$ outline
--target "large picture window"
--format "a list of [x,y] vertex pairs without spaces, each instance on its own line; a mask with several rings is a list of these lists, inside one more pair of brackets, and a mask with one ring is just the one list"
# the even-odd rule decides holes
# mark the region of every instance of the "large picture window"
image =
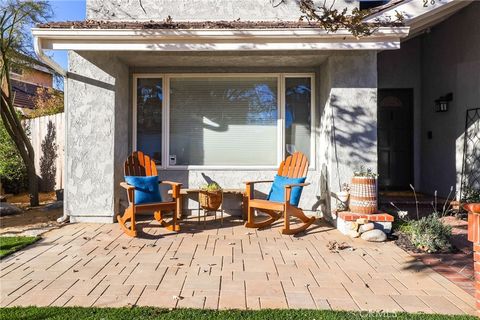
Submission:
[[237,167],[256,168],[275,168],[285,156],[297,151],[305,153],[310,159],[310,163],[314,164],[313,154],[314,140],[312,133],[313,117],[313,75],[269,74],[198,74],[152,75],[134,75],[134,148],[149,154],[164,168],[192,168],[199,167],[220,168]]
[[197,77],[193,78],[170,78],[170,159],[178,165],[275,165],[277,161],[276,151],[277,147],[278,91],[276,78],[226,77]]

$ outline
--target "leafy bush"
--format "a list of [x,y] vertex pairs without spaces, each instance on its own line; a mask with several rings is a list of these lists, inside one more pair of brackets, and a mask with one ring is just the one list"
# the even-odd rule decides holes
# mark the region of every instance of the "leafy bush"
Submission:
[[2,120],[0,120],[0,180],[6,193],[17,193],[26,190],[28,178],[26,168],[20,155],[13,141],[6,130]]
[[452,230],[451,226],[443,224],[437,212],[435,212],[428,216],[423,217],[418,220],[409,220],[406,225],[402,225],[401,231],[408,235],[412,244],[419,249],[430,253],[450,251],[452,248],[449,240],[452,234]]

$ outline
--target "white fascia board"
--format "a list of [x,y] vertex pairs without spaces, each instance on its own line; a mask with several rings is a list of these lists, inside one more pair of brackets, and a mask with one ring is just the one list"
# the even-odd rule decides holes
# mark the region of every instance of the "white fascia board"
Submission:
[[179,29],[173,30],[169,29],[143,30],[121,29],[32,29],[33,36],[39,40],[43,49],[58,50],[137,51],[218,51],[241,50],[245,51],[254,50],[354,50],[397,49],[400,45],[400,39],[408,35],[409,27],[389,27],[387,28],[379,28],[373,35],[357,39],[346,30],[339,30],[335,33],[329,33],[322,29],[244,29],[240,30],[222,29]]
[[412,27],[423,20],[436,20],[439,16],[448,14],[464,7],[471,3],[473,0],[437,0],[432,4],[429,0],[425,6],[423,0],[407,0],[391,7],[386,10],[379,12],[368,17],[364,22],[375,22],[376,19],[383,20],[390,18],[394,19],[397,12],[403,14],[405,24]]

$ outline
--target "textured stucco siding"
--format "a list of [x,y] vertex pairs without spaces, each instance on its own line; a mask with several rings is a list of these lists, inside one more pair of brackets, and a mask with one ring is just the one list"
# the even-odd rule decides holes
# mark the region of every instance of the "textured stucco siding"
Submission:
[[[423,192],[433,194],[437,189],[440,196],[447,196],[451,186],[456,186],[456,191],[459,191],[462,167],[464,139],[463,132],[465,128],[465,114],[467,109],[480,107],[480,2],[474,2],[434,27],[427,32],[403,43],[400,50],[381,52],[378,56],[379,88],[414,88],[414,148],[415,186]],[[445,113],[435,113],[435,100],[449,92],[453,93],[453,100],[449,105],[449,111]],[[432,139],[428,138],[428,131],[432,131]]]
[[[301,15],[298,4],[299,0],[185,0],[141,0],[137,1],[127,0],[87,0],[87,19],[102,20],[163,20],[170,16],[174,21],[229,20],[238,20],[236,19],[255,21],[264,20],[262,21],[280,20],[297,21]],[[335,0],[333,6],[340,9],[347,8],[352,9],[358,6],[358,0]],[[327,0],[327,5],[331,4],[334,0]]]
[[[131,148],[131,129],[132,115],[130,70],[114,54],[91,52],[71,52],[70,57],[70,73],[68,83],[68,124],[67,145],[66,209],[74,221],[111,222],[115,214],[125,206],[125,191],[117,186],[123,179],[123,163]],[[308,172],[307,180],[311,185],[305,188],[299,205],[311,214],[331,216],[330,191],[337,192],[341,183],[348,182],[355,167],[363,163],[376,171],[376,54],[372,52],[336,53],[325,60],[316,70],[316,125],[314,129],[316,149],[314,168]],[[225,188],[244,188],[244,182],[250,180],[271,180],[275,174],[275,170],[160,170],[160,179],[182,182],[184,188],[196,188],[211,180],[216,181]],[[240,197],[229,196],[224,207],[228,213],[240,214]],[[185,200],[185,209],[195,210],[198,206],[195,197]],[[266,184],[258,184],[258,196],[267,195],[270,186]],[[271,72],[279,71],[273,68]]]
[[320,148],[318,157],[321,162],[320,167],[320,172],[321,199],[323,199],[323,213],[327,220],[334,221],[337,217],[332,213],[336,205],[335,194],[339,191],[343,183],[349,184],[354,171],[363,165],[377,172],[377,83],[376,52],[369,51],[355,54],[343,55],[332,55],[321,67],[321,82],[320,91],[321,99]]
[[106,54],[90,54],[69,52],[68,98],[67,123],[66,163],[67,167],[65,209],[70,216],[72,221],[79,221],[112,222],[116,208],[116,198],[119,193],[117,185],[120,180],[118,164],[115,160],[126,157],[126,150],[123,146],[115,151],[115,142],[122,143],[121,137],[128,112],[128,68],[115,58]]

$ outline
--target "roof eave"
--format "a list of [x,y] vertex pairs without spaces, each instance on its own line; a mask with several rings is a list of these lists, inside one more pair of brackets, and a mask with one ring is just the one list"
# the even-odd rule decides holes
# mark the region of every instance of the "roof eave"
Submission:
[[88,29],[56,28],[52,29],[38,28],[33,28],[32,32],[42,49],[59,50],[125,51],[215,51],[238,50],[351,50],[394,49],[399,48],[400,39],[408,35],[409,27],[380,27],[375,33],[367,37],[356,38],[348,30],[340,29],[336,33],[331,33],[319,28],[285,28],[263,29]]

